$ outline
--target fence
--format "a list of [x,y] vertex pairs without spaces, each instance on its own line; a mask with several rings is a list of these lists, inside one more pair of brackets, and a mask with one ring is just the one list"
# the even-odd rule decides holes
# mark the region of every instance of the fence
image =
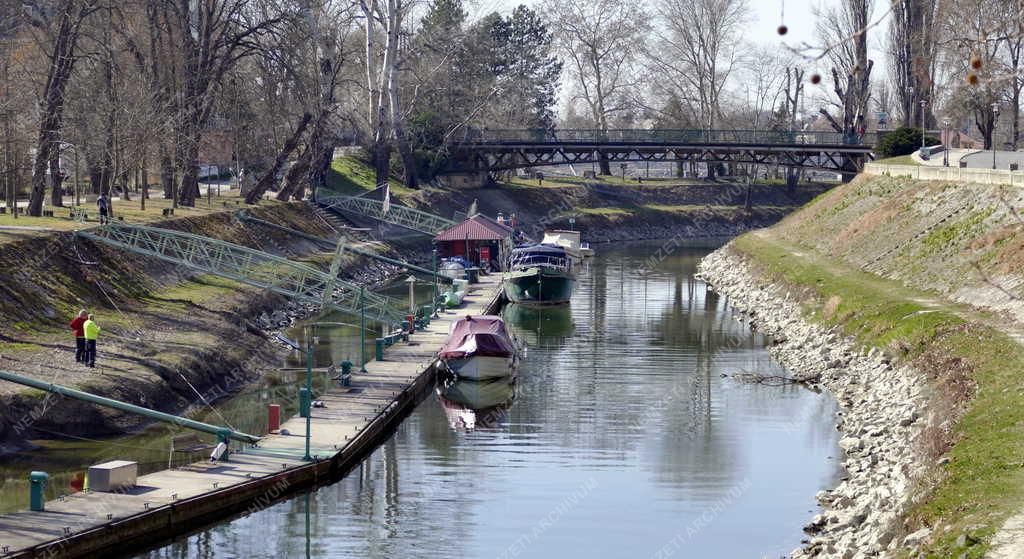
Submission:
[[891,165],[876,163],[867,163],[865,167],[863,173],[870,176],[904,176],[919,180],[951,181],[987,184],[1024,185],[1024,171],[996,170],[990,169],[913,165]]

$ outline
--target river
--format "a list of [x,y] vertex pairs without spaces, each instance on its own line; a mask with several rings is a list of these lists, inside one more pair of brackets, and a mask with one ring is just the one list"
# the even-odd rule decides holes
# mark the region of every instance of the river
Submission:
[[[798,387],[749,384],[722,375],[746,371],[775,375],[785,374],[766,352],[764,338],[733,317],[728,303],[692,276],[705,249],[678,249],[646,275],[640,270],[659,245],[598,246],[598,256],[584,264],[570,307],[533,310],[508,306],[504,312],[512,328],[529,346],[515,382],[486,385],[440,384],[388,440],[343,480],[181,538],[138,556],[148,558],[267,557],[395,558],[414,557],[508,558],[515,557],[777,557],[800,545],[801,527],[815,513],[814,493],[839,481],[837,435],[832,426],[836,406],[830,397]],[[354,329],[339,328],[320,357],[343,358],[359,351]]]

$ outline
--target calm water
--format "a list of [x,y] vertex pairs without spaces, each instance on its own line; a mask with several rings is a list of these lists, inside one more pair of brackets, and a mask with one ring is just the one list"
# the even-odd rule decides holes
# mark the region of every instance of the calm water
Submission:
[[[704,250],[679,251],[646,276],[636,272],[657,245],[637,245],[618,249],[603,246],[581,272],[571,308],[536,310],[507,307],[506,318],[530,348],[514,383],[440,385],[385,444],[342,481],[186,537],[141,556],[152,558],[237,558],[326,557],[337,558],[448,557],[471,558],[540,557],[778,557],[800,544],[802,526],[814,511],[813,493],[836,482],[837,436],[831,427],[834,404],[828,397],[799,388],[742,384],[721,375],[741,371],[782,374],[763,348],[764,339],[730,317],[728,303],[691,277]],[[340,328],[329,334],[331,346],[320,350],[317,358],[348,359],[359,350],[354,328]]]

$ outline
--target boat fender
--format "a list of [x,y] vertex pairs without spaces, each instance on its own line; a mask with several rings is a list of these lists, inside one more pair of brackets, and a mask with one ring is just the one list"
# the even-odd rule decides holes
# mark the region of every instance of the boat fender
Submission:
[[212,453],[210,457],[210,461],[213,462],[220,460],[227,450],[227,446],[224,442],[220,442],[215,448]]

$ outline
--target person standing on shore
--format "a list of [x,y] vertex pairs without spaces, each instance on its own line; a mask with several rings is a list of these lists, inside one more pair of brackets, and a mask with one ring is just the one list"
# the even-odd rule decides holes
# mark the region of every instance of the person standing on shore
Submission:
[[87,319],[83,325],[84,334],[86,345],[86,365],[91,368],[95,367],[97,340],[101,329],[95,321],[93,315],[89,314]]
[[75,338],[75,356],[76,362],[81,363],[85,362],[86,350],[86,345],[84,329],[84,325],[88,318],[86,310],[82,309],[74,319],[69,324]]
[[102,194],[96,199],[96,203],[100,216],[100,224],[104,224],[109,222],[110,217],[109,216],[110,212],[109,201],[106,195]]

